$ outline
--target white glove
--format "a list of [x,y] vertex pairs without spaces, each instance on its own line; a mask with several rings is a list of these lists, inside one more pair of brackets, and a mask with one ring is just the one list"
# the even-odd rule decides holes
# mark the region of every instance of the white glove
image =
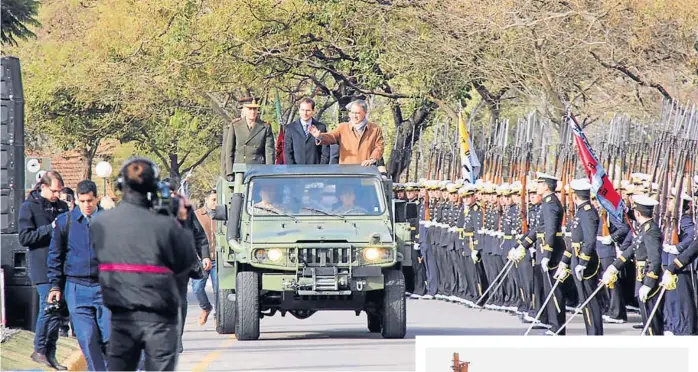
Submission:
[[672,273],[668,271],[664,271],[660,285],[661,286],[667,289],[674,286],[675,280],[675,275],[671,274]]
[[575,267],[574,272],[575,270],[575,276],[576,276],[578,280],[582,281],[583,279],[583,275],[584,271],[586,268],[586,266],[580,265],[579,264]]
[[616,258],[620,257],[621,255],[622,257],[623,252],[620,248],[616,247]]
[[611,236],[603,236],[600,240],[601,243],[605,245],[611,245],[613,242],[613,238],[612,240]]
[[478,262],[479,256],[479,252],[476,250],[472,250],[471,254],[471,258],[475,263]]
[[613,266],[609,266],[602,276],[602,280],[601,281],[606,285],[607,285],[612,282],[614,277],[618,272],[618,270]]
[[664,252],[672,254],[677,255],[680,253],[675,245],[664,244],[663,246],[663,250]]
[[531,257],[533,258],[536,253],[536,249],[533,247],[532,247],[528,249],[529,252]]
[[414,243],[413,248],[415,250],[420,250],[420,248],[419,243]]
[[526,253],[526,249],[521,245],[520,245],[516,248],[515,252],[515,256],[517,261],[519,261],[523,259],[525,257]]
[[548,266],[549,262],[549,258],[544,257],[541,261],[541,269],[545,272],[549,271],[549,267]]
[[553,277],[554,279],[559,280],[566,276],[566,271],[567,267],[568,266],[561,262],[560,263]]
[[651,288],[649,286],[643,285],[639,290],[638,296],[641,301],[645,303],[648,298],[649,293],[651,290]]
[[517,261],[517,253],[515,249],[516,248],[510,248],[510,250],[508,252],[507,259],[513,261]]

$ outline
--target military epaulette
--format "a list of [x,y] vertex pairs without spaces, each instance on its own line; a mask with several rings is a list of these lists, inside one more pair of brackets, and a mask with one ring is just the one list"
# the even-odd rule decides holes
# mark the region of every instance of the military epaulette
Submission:
[[472,209],[475,211],[478,211],[480,207],[478,204],[475,204]]
[[584,206],[584,210],[587,211],[591,210],[592,207],[588,204]]
[[551,195],[550,197],[549,195],[547,198],[546,196],[545,202],[547,203],[551,201],[552,199]]
[[645,232],[649,230],[650,228],[650,224],[646,224],[648,225],[645,225],[645,229],[644,230]]

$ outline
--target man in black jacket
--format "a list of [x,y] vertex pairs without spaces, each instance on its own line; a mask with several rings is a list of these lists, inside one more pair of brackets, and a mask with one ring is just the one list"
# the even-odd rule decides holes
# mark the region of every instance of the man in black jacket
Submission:
[[180,288],[192,276],[197,277],[195,268],[199,265],[192,231],[182,228],[175,218],[156,214],[151,209],[157,189],[159,171],[152,161],[142,158],[133,158],[125,163],[119,173],[118,188],[123,191],[123,200],[116,208],[104,212],[95,218],[90,228],[99,265],[99,278],[105,304],[112,312],[108,360],[109,370],[135,370],[142,351],[145,351],[145,370],[172,370],[176,367],[179,326],[179,311],[182,301]]
[[327,132],[326,125],[313,119],[315,103],[311,98],[304,98],[299,105],[299,119],[288,125],[284,134],[284,158],[287,164],[329,164],[330,156],[330,149],[328,145],[316,145],[314,137],[309,134],[309,128],[314,126],[321,132]]
[[34,351],[30,358],[36,362],[60,370],[66,370],[64,366],[58,364],[55,355],[61,316],[60,312],[50,311],[45,311],[48,305],[47,300],[49,292],[51,286],[47,276],[47,258],[53,230],[56,224],[55,220],[58,215],[68,211],[68,205],[59,199],[59,195],[64,185],[61,175],[55,171],[48,171],[42,177],[21,207],[19,213],[19,243],[29,249],[28,258],[29,276],[39,295],[39,312],[37,318],[34,343]]

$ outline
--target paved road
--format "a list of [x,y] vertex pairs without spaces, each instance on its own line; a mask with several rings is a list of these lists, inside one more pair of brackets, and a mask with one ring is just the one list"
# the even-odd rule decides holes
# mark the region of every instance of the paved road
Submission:
[[[218,335],[213,325],[213,318],[203,327],[198,325],[199,308],[194,297],[190,292],[188,316],[184,336],[184,352],[180,357],[178,370],[251,371],[415,371],[414,348],[415,336],[426,335],[523,335],[528,326],[509,313],[487,310],[480,311],[468,308],[463,305],[435,300],[408,300],[407,314],[408,322],[408,333],[406,338],[401,340],[385,340],[367,331],[365,312],[358,317],[352,312],[319,312],[304,320],[299,320],[290,315],[282,318],[278,315],[261,320],[261,338],[256,341],[236,341],[233,335]],[[639,321],[639,314],[630,314],[630,324],[605,324],[605,333],[611,335],[637,335],[640,331],[631,327]],[[579,315],[570,326],[568,335],[584,335],[582,319]],[[542,334],[543,330],[534,330],[531,334]]]

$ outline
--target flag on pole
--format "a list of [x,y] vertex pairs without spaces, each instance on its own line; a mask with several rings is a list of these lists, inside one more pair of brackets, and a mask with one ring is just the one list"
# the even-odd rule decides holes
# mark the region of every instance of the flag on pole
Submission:
[[625,213],[625,204],[621,196],[614,188],[612,183],[607,174],[595,155],[585,135],[573,116],[570,115],[570,124],[573,130],[574,138],[578,151],[580,157],[586,173],[589,178],[592,185],[592,191],[601,205],[616,222],[621,223],[624,221]]
[[275,96],[275,112],[277,120],[279,124],[279,132],[276,144],[276,159],[275,164],[285,164],[284,153],[284,146],[285,126],[282,120],[282,111],[281,104],[279,96],[278,89],[276,89]]
[[465,121],[463,117],[462,110],[459,113],[459,123],[458,127],[460,138],[460,152],[462,168],[462,173],[463,179],[468,181],[472,184],[474,184],[481,167],[477,154],[473,150],[471,152],[472,144]]

